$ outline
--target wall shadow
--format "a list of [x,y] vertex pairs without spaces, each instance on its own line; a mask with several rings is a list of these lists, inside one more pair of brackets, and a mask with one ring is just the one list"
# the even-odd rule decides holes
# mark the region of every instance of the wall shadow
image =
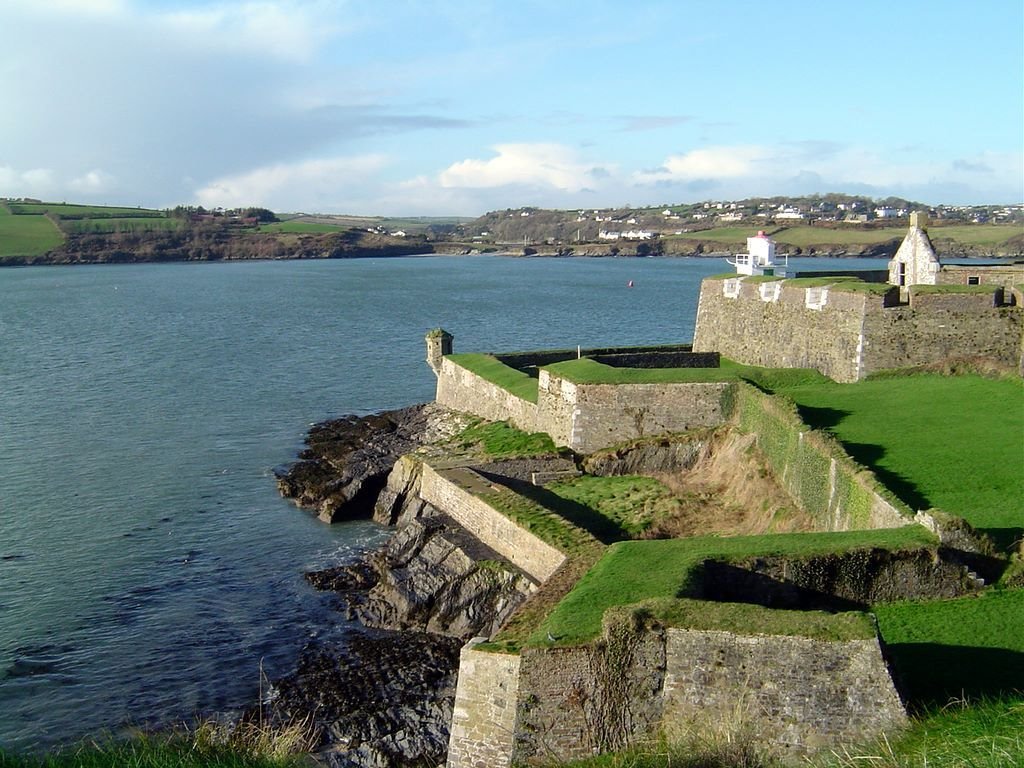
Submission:
[[843,448],[855,461],[871,470],[882,484],[913,509],[930,509],[933,505],[927,496],[909,479],[895,472],[880,466],[879,462],[885,456],[885,450],[882,446],[862,443],[842,442]]
[[797,404],[797,410],[802,420],[814,429],[827,430],[838,425],[846,416],[850,415],[849,411],[825,407],[818,407],[802,405]]
[[953,700],[976,701],[1006,695],[1024,695],[1024,653],[1004,649],[956,646],[926,643],[898,643],[885,646],[885,652],[891,663],[899,690],[911,711],[920,712],[944,706]]
[[631,538],[628,532],[617,523],[582,504],[563,498],[541,487],[535,486],[530,482],[477,469],[480,475],[494,482],[498,483],[556,513],[574,525],[588,532],[605,545]]

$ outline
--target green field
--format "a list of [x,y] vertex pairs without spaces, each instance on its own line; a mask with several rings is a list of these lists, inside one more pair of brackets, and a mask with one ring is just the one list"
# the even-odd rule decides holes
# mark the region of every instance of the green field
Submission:
[[258,232],[264,233],[312,234],[318,234],[339,232],[348,229],[348,225],[297,221],[284,221],[260,225]]
[[[893,240],[902,240],[907,231],[906,226],[897,226],[874,229],[861,229],[852,224],[848,227],[819,227],[803,225],[790,226],[766,225],[723,227],[666,236],[670,239],[697,240],[706,242],[739,245],[745,244],[746,238],[756,235],[759,229],[764,229],[779,244],[804,248],[812,246],[857,246],[874,245]],[[933,223],[928,230],[931,240],[950,239],[957,243],[982,247],[997,247],[1005,244],[1012,239],[1024,235],[1024,228],[1016,225],[954,225],[944,226]]]
[[851,384],[837,384],[826,380],[791,387],[781,380],[775,382],[775,388],[795,401],[803,419],[812,426],[833,433],[855,460],[873,470],[885,485],[914,509],[938,507],[990,533],[1003,548],[1024,536],[1024,394],[1024,384],[1018,379],[990,379],[977,376],[918,375],[871,379]]
[[64,239],[63,235],[51,221],[42,215],[13,215],[4,207],[0,205],[0,259],[13,256],[30,256],[42,254],[60,246]]
[[7,204],[13,213],[20,215],[38,215],[49,213],[65,218],[79,219],[84,218],[124,218],[128,217],[157,218],[164,217],[164,212],[159,210],[138,208],[103,206],[94,206],[60,203],[20,203],[12,202]]
[[1024,589],[1004,589],[962,599],[894,603],[875,606],[881,632],[898,673],[917,708],[929,709],[959,698],[974,700],[988,696],[1007,694],[1024,694]]
[[1024,236],[1024,227],[1016,225],[1001,225],[983,224],[981,225],[968,225],[930,226],[928,232],[930,237],[933,241],[948,238],[960,243],[985,247],[1002,245],[1011,239]]

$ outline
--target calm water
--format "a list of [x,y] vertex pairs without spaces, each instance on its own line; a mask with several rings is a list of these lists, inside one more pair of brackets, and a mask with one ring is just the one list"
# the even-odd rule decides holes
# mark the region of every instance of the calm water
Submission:
[[[387,534],[368,523],[325,526],[277,496],[272,470],[294,459],[309,423],[336,415],[402,406],[432,398],[434,380],[423,360],[423,335],[439,325],[454,333],[457,352],[690,341],[700,277],[725,270],[719,259],[531,259],[431,257],[391,260],[0,269],[0,747],[41,748],[128,723],[165,724],[256,703],[262,666],[270,677],[288,672],[301,645],[312,635],[342,643],[347,627],[301,579],[302,570],[356,556]],[[856,266],[869,269],[885,262],[860,260]]]

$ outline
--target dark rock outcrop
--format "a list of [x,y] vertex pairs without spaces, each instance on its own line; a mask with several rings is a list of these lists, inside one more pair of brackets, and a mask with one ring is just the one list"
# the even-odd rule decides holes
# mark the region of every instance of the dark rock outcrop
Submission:
[[310,721],[319,744],[318,754],[328,766],[378,768],[413,764],[442,765],[447,749],[461,641],[425,633],[395,632],[354,635],[343,649],[330,649],[312,643],[303,651],[295,673],[275,683],[270,708],[273,720],[280,723]]
[[438,408],[428,403],[366,416],[348,416],[315,425],[307,436],[307,446],[300,455],[300,461],[278,474],[278,488],[282,495],[295,501],[299,506],[315,510],[322,521],[330,522],[360,517],[369,517],[395,461],[401,456],[414,450],[428,440],[431,428],[438,415]]
[[[277,722],[309,721],[320,744],[320,755],[328,765],[376,768],[413,764],[438,765],[445,760],[458,666],[458,653],[464,641],[476,635],[491,635],[533,591],[536,584],[419,496],[421,462],[412,452],[444,441],[462,427],[461,417],[432,404],[362,417],[345,417],[312,428],[300,461],[278,477],[280,492],[330,521],[360,515],[398,528],[385,546],[357,562],[306,574],[314,587],[339,594],[347,617],[358,620],[371,631],[357,633],[340,649],[312,642],[304,651],[294,673],[276,682],[269,714]],[[509,471],[522,473],[527,467],[516,464]]]

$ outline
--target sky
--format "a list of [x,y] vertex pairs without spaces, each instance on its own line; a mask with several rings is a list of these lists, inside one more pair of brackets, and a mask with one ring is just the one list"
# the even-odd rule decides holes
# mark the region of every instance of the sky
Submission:
[[1020,204],[1024,199],[1024,4],[1017,0],[863,0],[851,3],[654,0],[0,0],[0,196],[113,205],[234,207],[261,206],[284,212],[473,217],[490,210],[529,206],[570,209],[657,205],[766,196],[842,192],[880,198],[894,195],[930,204]]

